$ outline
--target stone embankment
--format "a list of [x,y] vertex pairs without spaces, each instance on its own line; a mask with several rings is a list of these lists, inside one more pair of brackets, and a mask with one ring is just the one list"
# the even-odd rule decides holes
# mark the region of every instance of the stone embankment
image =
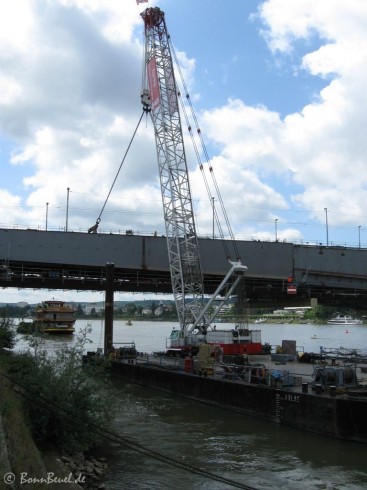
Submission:
[[61,460],[72,474],[75,479],[82,488],[90,490],[94,489],[103,490],[108,490],[103,480],[107,470],[107,464],[105,458],[86,457],[83,453],[78,453],[71,455],[65,455],[61,457]]

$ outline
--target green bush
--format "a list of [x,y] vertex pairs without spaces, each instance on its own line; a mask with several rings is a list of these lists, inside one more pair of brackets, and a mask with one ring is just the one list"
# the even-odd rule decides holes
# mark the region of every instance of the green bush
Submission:
[[64,345],[50,354],[45,350],[40,339],[36,337],[30,341],[30,349],[26,352],[14,355],[10,361],[8,368],[9,376],[17,381],[25,402],[25,406],[35,440],[39,443],[53,442],[60,449],[71,452],[85,450],[97,443],[100,439],[99,433],[106,429],[114,414],[112,398],[109,391],[107,380],[102,369],[82,364],[82,355],[87,338],[86,329],[73,346]]
[[14,324],[13,320],[5,318],[1,318],[0,321],[0,349],[12,349],[16,342],[16,333]]

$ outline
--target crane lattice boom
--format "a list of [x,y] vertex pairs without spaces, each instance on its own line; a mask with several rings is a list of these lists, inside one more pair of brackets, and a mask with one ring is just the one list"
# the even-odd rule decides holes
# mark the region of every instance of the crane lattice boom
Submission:
[[197,240],[182,130],[179,112],[175,78],[164,14],[159,8],[148,8],[141,14],[145,25],[145,57],[147,84],[144,88],[142,96],[142,102],[146,109],[150,111],[154,126],[165,223],[173,292],[178,311],[180,326],[186,328],[188,324],[194,323],[202,307],[203,301],[203,279],[200,265],[198,244]]
[[150,113],[154,126],[161,188],[172,285],[182,333],[186,343],[190,342],[189,337],[196,329],[201,333],[206,334],[207,329],[224,303],[235,290],[247,267],[238,262],[231,262],[232,267],[218,287],[215,293],[205,305],[203,299],[204,295],[203,278],[200,263],[199,250],[195,225],[184,143],[179,110],[176,84],[172,58],[164,14],[159,8],[148,8],[141,14],[145,25],[145,65],[142,95],[143,110]]

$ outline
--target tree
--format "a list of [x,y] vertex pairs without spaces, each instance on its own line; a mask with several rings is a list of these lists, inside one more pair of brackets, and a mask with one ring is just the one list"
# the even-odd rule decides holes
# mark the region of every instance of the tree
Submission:
[[16,342],[16,333],[14,323],[11,319],[2,318],[0,321],[0,349],[12,349]]
[[79,303],[77,307],[76,316],[79,317],[84,317],[84,312],[82,307],[80,303]]
[[123,316],[124,314],[124,309],[121,307],[117,307],[114,312],[114,316]]
[[134,315],[136,312],[137,307],[136,306],[134,303],[128,303],[126,306],[126,311],[128,315]]
[[16,305],[12,305],[8,304],[6,306],[2,307],[0,307],[0,312],[3,317],[12,318],[23,318],[27,316],[30,316],[31,310],[31,306],[29,305],[23,306],[25,307],[20,307]]
[[154,301],[152,301],[151,306],[151,311],[154,316],[155,311],[157,307],[156,302]]
[[67,451],[84,451],[100,440],[100,435],[108,426],[114,414],[114,407],[113,398],[109,392],[107,382],[103,376],[104,370],[91,364],[83,365],[82,356],[87,340],[88,329],[84,329],[73,346],[63,345],[50,355],[43,346],[39,338],[32,338],[27,352],[11,356],[8,362],[8,372],[13,382],[18,383],[18,388],[24,396],[25,406],[35,440],[40,443],[51,442],[61,449]]

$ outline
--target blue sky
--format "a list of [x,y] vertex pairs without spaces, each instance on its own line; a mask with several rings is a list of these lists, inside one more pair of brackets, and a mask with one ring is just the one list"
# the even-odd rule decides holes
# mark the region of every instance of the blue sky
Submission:
[[[167,25],[184,74],[232,227],[237,237],[247,240],[275,240],[275,223],[278,239],[298,243],[325,243],[327,216],[329,244],[367,247],[366,186],[366,117],[367,37],[366,33],[367,5],[364,0],[229,0],[223,3],[216,0],[158,0],[137,6],[135,0],[3,0],[0,5],[0,161],[0,183],[1,227],[45,227],[45,209],[48,202],[48,229],[59,230],[65,226],[66,196],[70,187],[69,229],[86,231],[98,216],[141,113],[140,98],[143,51],[143,26],[140,14],[145,8],[158,6],[165,12]],[[130,229],[143,233],[164,232],[164,226],[152,125],[144,122],[140,128],[103,214],[100,229],[106,232]],[[198,231],[203,236],[211,235],[212,216],[209,198],[205,196],[194,152],[186,141]]]
[[[260,5],[265,2],[234,0],[228,2],[225,7],[218,1],[203,0],[197,3],[197,7],[190,11],[184,1],[174,2],[162,2],[162,9],[166,11],[166,19],[172,39],[179,50],[185,51],[189,57],[196,59],[196,69],[194,89],[201,93],[198,108],[217,107],[225,103],[229,97],[239,98],[249,105],[265,105],[269,108],[278,112],[283,116],[291,112],[301,110],[327,82],[298,69],[302,54],[308,50],[317,48],[320,44],[320,40],[315,34],[305,42],[299,42],[296,51],[285,56],[275,56],[271,53],[264,37],[259,33],[266,28],[257,13]],[[300,72],[295,77],[295,71]]]

